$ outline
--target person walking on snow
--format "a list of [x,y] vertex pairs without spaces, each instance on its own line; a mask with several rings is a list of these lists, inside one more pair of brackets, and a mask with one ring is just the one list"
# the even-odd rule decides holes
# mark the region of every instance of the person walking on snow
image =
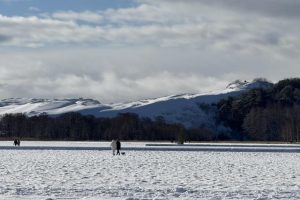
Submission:
[[120,155],[121,144],[119,140],[116,141],[117,149],[117,155]]
[[115,154],[115,152],[117,148],[117,142],[114,140],[113,139],[110,145],[113,153],[114,156]]

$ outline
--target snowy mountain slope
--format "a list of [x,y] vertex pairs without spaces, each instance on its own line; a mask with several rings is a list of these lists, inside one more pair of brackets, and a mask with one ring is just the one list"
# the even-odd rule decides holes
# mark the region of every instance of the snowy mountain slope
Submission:
[[35,115],[39,115],[45,113],[51,115],[57,115],[70,112],[79,112],[86,109],[97,109],[95,110],[100,111],[103,109],[111,108],[101,104],[97,101],[92,99],[81,99],[83,98],[75,99],[56,99],[52,100],[44,99],[17,98],[12,98],[10,99],[5,99],[0,101],[0,115],[8,113],[25,113],[30,116]]
[[224,98],[231,96],[235,96],[240,94],[244,91],[255,88],[265,88],[270,87],[271,83],[261,80],[256,80],[252,82],[243,81],[236,81],[228,85],[225,90],[201,94],[187,94],[168,96],[154,99],[150,99],[127,103],[109,104],[104,104],[92,99],[56,99],[52,100],[42,99],[31,99],[21,98],[5,99],[0,102],[0,115],[7,113],[25,113],[30,116],[39,115],[45,113],[49,115],[58,115],[70,112],[78,112],[84,115],[93,115],[97,117],[112,117],[116,116],[120,113],[135,113],[142,117],[149,117],[153,119],[161,115],[168,123],[180,123],[187,127],[198,127],[202,126],[214,128],[215,126],[215,108],[209,104],[215,103]]

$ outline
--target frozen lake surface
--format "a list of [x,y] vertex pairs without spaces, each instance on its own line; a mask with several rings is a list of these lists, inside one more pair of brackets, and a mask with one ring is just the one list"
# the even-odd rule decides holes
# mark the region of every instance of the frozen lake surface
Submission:
[[[214,151],[219,152],[281,152],[296,153],[300,153],[300,144],[266,144],[262,143],[258,144],[252,143],[187,143],[183,145],[178,145],[174,143],[162,143],[128,142],[122,142],[122,149],[126,151],[205,151],[210,152]],[[0,141],[0,150],[110,150],[110,142],[69,142],[59,141],[55,142],[35,141],[22,141],[20,147],[15,147],[12,145],[12,141]]]
[[[186,151],[126,151],[126,156],[112,156],[111,151],[83,150],[0,150],[0,199],[113,199],[236,199],[300,199],[300,153],[232,152]],[[74,146],[74,143],[50,142],[41,144],[47,146]],[[142,147],[146,145],[142,143],[123,143],[128,146]],[[93,144],[98,147],[99,143],[76,143],[80,147]],[[29,146],[36,145],[36,142],[30,142]],[[103,147],[107,147],[108,143],[102,143]],[[0,142],[2,146],[7,144],[4,142]],[[26,146],[26,141],[22,144]]]

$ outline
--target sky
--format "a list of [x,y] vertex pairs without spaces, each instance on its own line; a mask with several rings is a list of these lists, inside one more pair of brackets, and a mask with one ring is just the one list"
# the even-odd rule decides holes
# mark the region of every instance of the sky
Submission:
[[300,0],[294,0],[180,0],[0,0],[0,99],[20,97],[35,98],[92,98],[104,103],[124,102],[184,93],[199,93],[223,89],[229,83],[237,79],[246,80],[262,77],[274,82],[285,78],[298,77],[300,72]]

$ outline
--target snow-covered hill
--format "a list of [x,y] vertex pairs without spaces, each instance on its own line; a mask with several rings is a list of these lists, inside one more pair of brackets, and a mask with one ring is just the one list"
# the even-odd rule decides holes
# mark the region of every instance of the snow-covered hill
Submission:
[[58,115],[70,112],[78,112],[84,115],[93,115],[97,117],[113,117],[121,113],[135,113],[142,117],[149,117],[153,119],[161,115],[168,123],[180,123],[187,127],[198,127],[202,126],[209,127],[215,127],[215,108],[210,105],[230,96],[236,96],[247,90],[255,88],[267,88],[271,86],[269,82],[261,80],[255,80],[251,82],[243,81],[238,80],[228,85],[224,90],[206,93],[204,94],[189,94],[175,95],[152,99],[142,100],[128,103],[104,104],[92,99],[53,99],[55,100],[43,99],[13,98],[1,100],[0,103],[0,115],[8,113],[24,113],[30,116],[43,114],[54,115]]

